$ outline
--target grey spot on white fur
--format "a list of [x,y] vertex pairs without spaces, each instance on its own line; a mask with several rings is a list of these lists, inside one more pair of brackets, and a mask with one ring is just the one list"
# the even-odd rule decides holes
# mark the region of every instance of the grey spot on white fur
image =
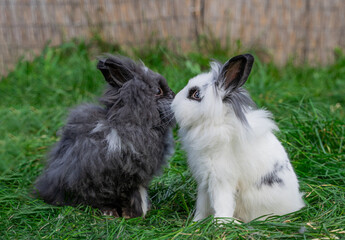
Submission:
[[263,184],[264,185],[271,186],[271,187],[277,184],[280,185],[284,185],[284,183],[282,179],[278,176],[278,174],[286,169],[286,170],[290,170],[285,165],[279,164],[278,162],[274,164],[273,170],[262,177],[260,183],[258,184],[258,188],[261,188]]
[[[226,93],[223,99],[223,103],[227,103],[228,107],[232,108],[236,116],[243,124],[248,125],[248,124],[247,120],[245,116],[245,112],[249,109],[255,109],[256,105],[251,98],[249,94],[245,89],[241,87],[237,88],[234,87],[234,88],[230,86],[226,91]],[[213,77],[215,84],[215,89],[217,94],[218,94],[217,89],[221,86],[218,80],[220,76],[221,72],[222,66],[220,63],[216,62],[211,62],[211,66]]]
[[223,100],[224,102],[229,104],[229,106],[231,106],[235,113],[237,118],[243,123],[246,125],[249,125],[245,116],[245,112],[249,109],[257,108],[255,104],[250,97],[248,92],[243,88],[239,88],[227,94]]

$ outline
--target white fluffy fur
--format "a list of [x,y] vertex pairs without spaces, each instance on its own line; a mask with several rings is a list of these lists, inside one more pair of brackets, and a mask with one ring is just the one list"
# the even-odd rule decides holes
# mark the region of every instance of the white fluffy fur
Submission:
[[[121,149],[121,139],[118,134],[116,130],[115,129],[111,129],[111,132],[107,135],[106,139],[108,143],[108,149],[110,152],[114,152],[122,150]],[[97,129],[97,126],[96,127]]]
[[139,192],[141,197],[142,203],[141,205],[142,209],[144,218],[148,210],[148,196],[147,191],[144,187],[140,186],[139,187]]
[[[180,127],[179,133],[184,147],[188,154],[188,161],[190,169],[198,184],[196,211],[194,221],[200,220],[210,215],[217,217],[234,217],[246,222],[265,215],[283,215],[298,210],[304,206],[297,179],[284,148],[272,132],[279,129],[271,119],[271,115],[268,111],[262,110],[247,109],[245,116],[248,122],[247,126],[237,118],[230,106],[222,101],[225,91],[215,86],[214,82],[216,71],[208,73],[203,73],[190,80],[186,87],[177,94],[172,104],[176,119]],[[285,166],[275,174],[282,180],[282,184],[275,183],[271,185],[262,183],[262,178],[273,171],[274,166]],[[187,98],[190,89],[197,86],[200,90],[202,101],[198,102]]]

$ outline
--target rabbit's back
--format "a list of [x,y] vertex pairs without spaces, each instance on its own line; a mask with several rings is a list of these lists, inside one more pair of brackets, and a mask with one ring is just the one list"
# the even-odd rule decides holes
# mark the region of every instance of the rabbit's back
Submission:
[[[93,187],[99,187],[97,183],[92,184],[88,184],[104,167],[104,160],[102,156],[106,146],[103,140],[104,136],[98,132],[93,133],[93,130],[97,128],[99,122],[104,121],[105,112],[102,108],[94,105],[82,105],[71,111],[66,124],[61,131],[61,139],[55,145],[49,154],[47,166],[45,170],[36,183],[35,187],[38,193],[46,202],[58,205],[71,204],[86,200],[96,193]],[[76,192],[80,192],[78,199],[74,198]],[[86,194],[87,192],[88,196],[82,196]]]

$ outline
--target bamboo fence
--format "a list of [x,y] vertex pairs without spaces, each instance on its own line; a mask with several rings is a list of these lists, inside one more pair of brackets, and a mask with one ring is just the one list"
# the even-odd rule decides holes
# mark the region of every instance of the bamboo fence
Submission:
[[233,43],[239,40],[244,47],[264,49],[278,64],[284,64],[289,58],[294,57],[299,62],[306,62],[320,64],[326,64],[333,61],[335,48],[345,49],[345,0],[172,0],[0,0],[0,75],[5,74],[21,56],[30,57],[37,55],[48,42],[52,45],[57,45],[74,38],[90,38],[96,31],[104,40],[124,45],[138,45],[154,40],[169,40],[181,49],[186,50],[202,36],[207,36],[213,39],[219,39],[223,43]]

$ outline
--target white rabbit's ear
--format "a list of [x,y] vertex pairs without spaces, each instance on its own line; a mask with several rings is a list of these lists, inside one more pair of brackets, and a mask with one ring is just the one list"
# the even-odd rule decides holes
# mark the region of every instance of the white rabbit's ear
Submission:
[[251,71],[252,66],[254,61],[254,57],[250,54],[246,54],[242,55],[239,55],[234,57],[229,60],[222,66],[221,73],[218,80],[218,84],[226,90],[233,90],[238,88],[242,86],[246,81]]
[[97,67],[102,73],[105,79],[111,86],[119,88],[127,81],[133,78],[133,74],[131,70],[129,68],[128,60],[118,57],[114,56],[110,56],[110,57],[102,59],[100,59],[97,65]]

